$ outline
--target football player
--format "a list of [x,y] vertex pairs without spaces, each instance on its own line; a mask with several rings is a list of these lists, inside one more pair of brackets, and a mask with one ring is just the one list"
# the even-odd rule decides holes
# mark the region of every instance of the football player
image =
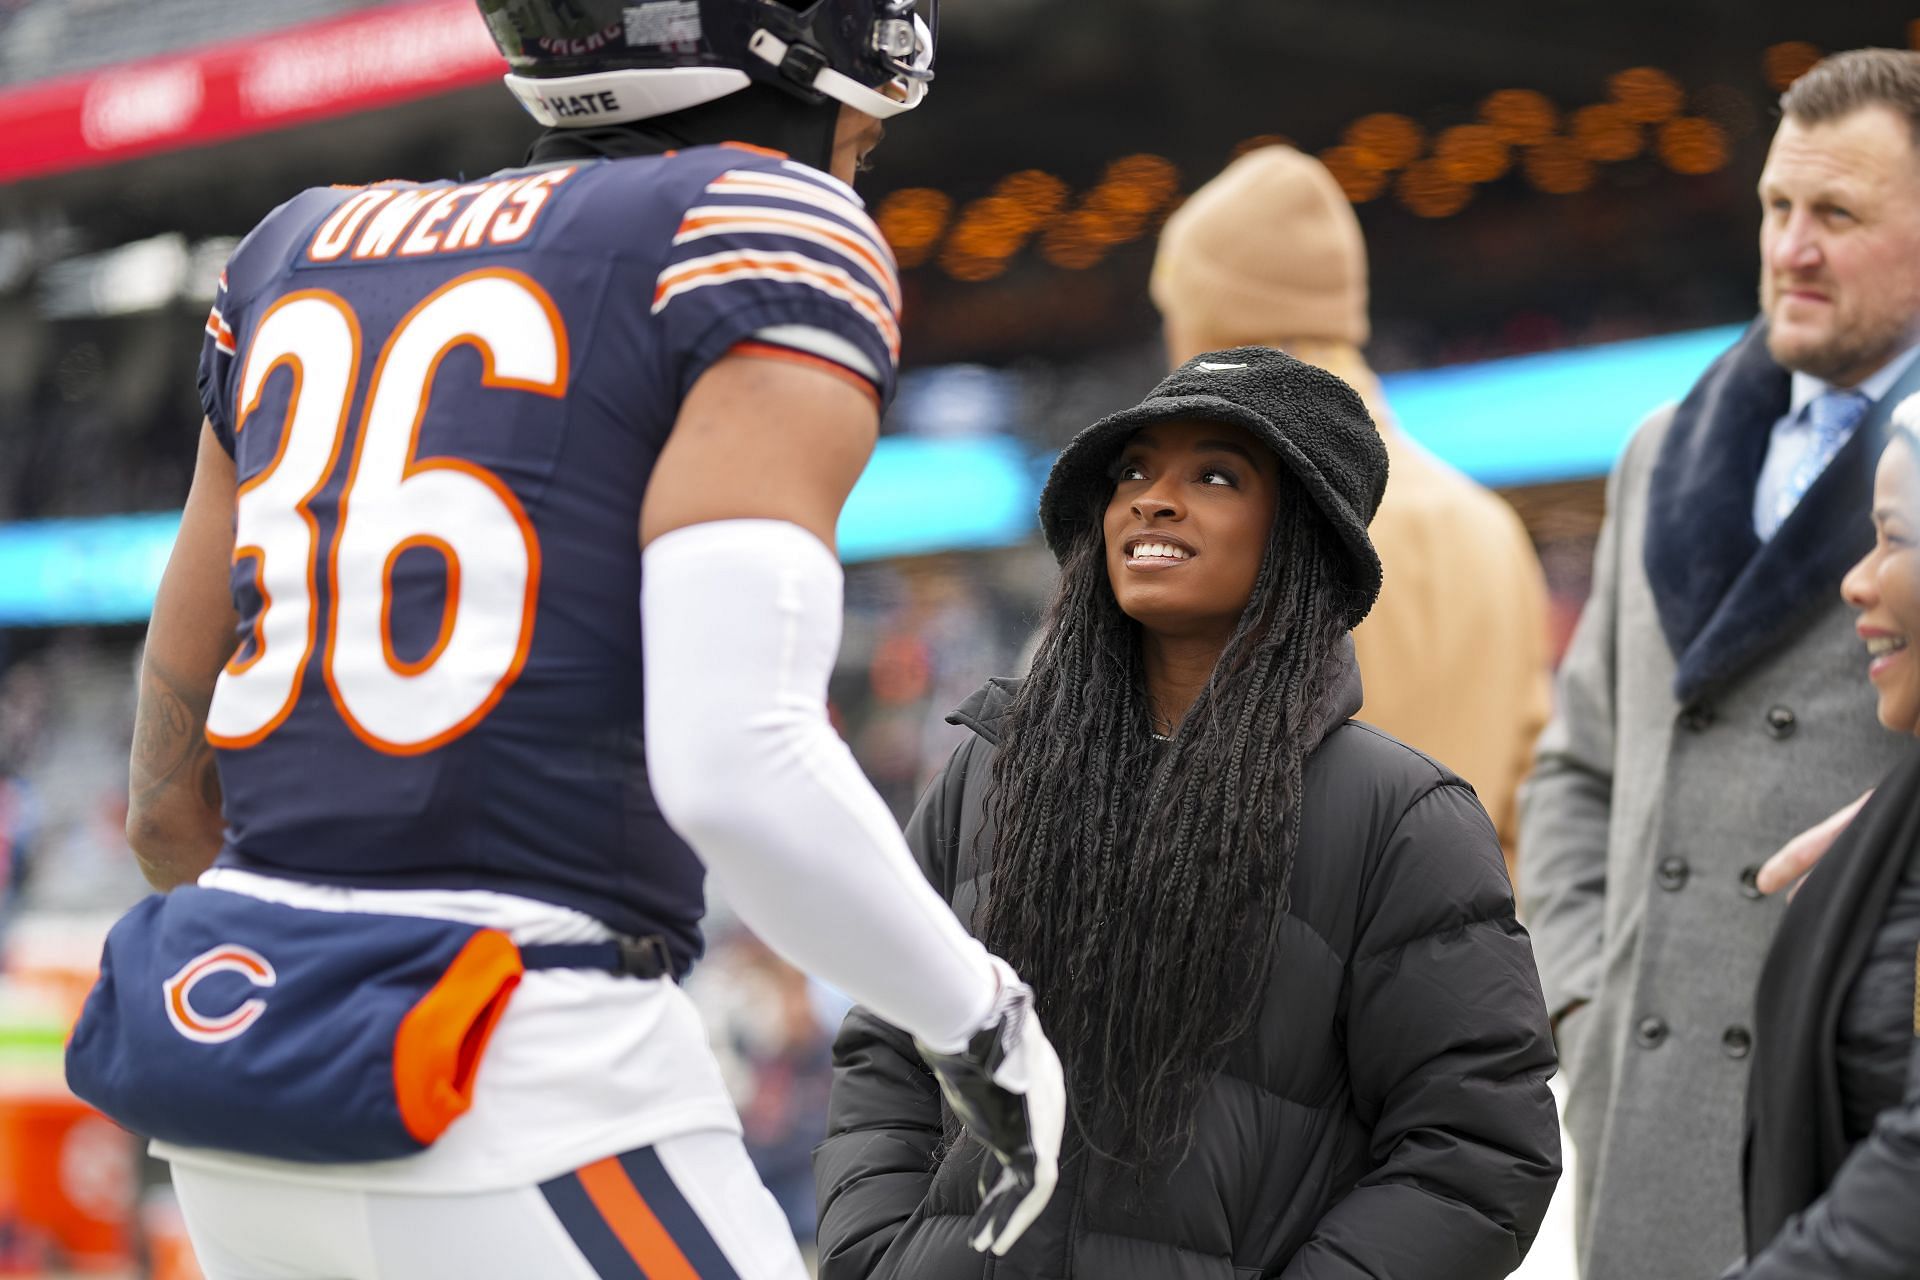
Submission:
[[[210,1277],[802,1277],[805,1270],[777,1207],[757,1181],[695,1014],[674,981],[699,954],[704,866],[745,921],[784,957],[917,1035],[950,1101],[1004,1170],[974,1225],[975,1247],[1004,1253],[1051,1194],[1064,1111],[1058,1065],[1016,976],[968,935],[917,871],[891,818],[828,723],[824,694],[838,646],[843,591],[834,528],[896,384],[900,290],[891,253],[849,183],[889,117],[917,106],[931,77],[934,19],[900,0],[479,0],[511,70],[506,84],[546,130],[523,168],[472,181],[307,190],[268,216],[230,258],[209,323],[199,377],[206,417],[181,531],[156,601],[142,670],[127,835],[157,889],[191,884],[304,910],[428,916],[498,927],[523,948],[615,941],[612,966],[529,969],[485,1046],[469,1110],[419,1155],[333,1165],[165,1143],[190,1233]],[[201,1039],[264,1033],[175,1019]],[[272,1019],[277,992],[256,977],[258,1027]]]

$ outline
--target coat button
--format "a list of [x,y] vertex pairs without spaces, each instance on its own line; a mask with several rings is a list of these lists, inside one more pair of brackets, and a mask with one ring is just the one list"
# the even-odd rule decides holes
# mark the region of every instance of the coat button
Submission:
[[1748,1057],[1752,1047],[1751,1033],[1745,1028],[1740,1026],[1734,1026],[1728,1028],[1723,1034],[1722,1042],[1723,1052],[1730,1058],[1737,1060]]
[[1757,883],[1759,868],[1750,866],[1742,871],[1739,878],[1741,895],[1750,900],[1761,900],[1764,896]]
[[1703,704],[1689,704],[1680,712],[1679,721],[1682,727],[1692,732],[1702,732],[1712,725],[1715,717],[1711,708]]
[[1662,889],[1672,892],[1681,890],[1689,879],[1690,868],[1683,859],[1676,857],[1667,857],[1660,862],[1657,869],[1657,881]]
[[1784,706],[1773,706],[1766,714],[1767,732],[1776,739],[1784,739],[1793,735],[1797,727],[1797,717],[1791,709]]
[[1635,1040],[1642,1048],[1651,1049],[1658,1047],[1669,1035],[1669,1027],[1664,1020],[1656,1016],[1647,1016],[1638,1021],[1635,1030]]

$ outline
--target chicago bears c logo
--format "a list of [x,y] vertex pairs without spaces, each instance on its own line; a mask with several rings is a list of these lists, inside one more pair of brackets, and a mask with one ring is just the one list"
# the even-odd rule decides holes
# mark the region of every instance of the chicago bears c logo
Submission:
[[239,973],[256,987],[273,987],[278,978],[271,964],[254,950],[237,944],[223,944],[195,956],[163,984],[167,1013],[175,1029],[186,1038],[200,1043],[214,1044],[232,1040],[248,1029],[267,1008],[264,999],[250,998],[228,1013],[211,1018],[197,1013],[191,1003],[192,990],[202,979],[221,972]]

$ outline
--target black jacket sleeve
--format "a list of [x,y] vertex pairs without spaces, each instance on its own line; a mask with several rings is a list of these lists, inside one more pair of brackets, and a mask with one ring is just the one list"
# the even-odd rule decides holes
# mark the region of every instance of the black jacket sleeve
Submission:
[[[929,1192],[941,1136],[942,1115],[937,1084],[906,1033],[858,1007],[846,1019],[834,1045],[834,1078],[829,1105],[827,1137],[814,1153],[815,1184],[820,1210],[818,1240],[821,1280],[875,1280],[895,1273],[886,1255]],[[949,901],[965,772],[976,740],[968,739],[924,795],[905,829],[909,846],[928,879]]]
[[1822,1280],[1843,1275],[1851,1280],[1907,1280],[1920,1272],[1920,1171],[1920,1041],[1916,1039],[1909,1066],[1908,1084],[1902,1105],[1880,1113],[1869,1136],[1852,1150],[1824,1194],[1804,1212],[1792,1218],[1746,1268],[1729,1273],[1741,1280]]
[[1494,1280],[1518,1267],[1543,1218],[1561,1169],[1557,1112],[1547,1084],[1556,1064],[1541,987],[1527,934],[1517,922],[1497,836],[1468,786],[1445,781],[1426,791],[1405,810],[1383,847],[1362,895],[1358,933],[1349,968],[1346,1043],[1357,1114],[1372,1127],[1372,1169],[1323,1219],[1283,1272],[1283,1280]]

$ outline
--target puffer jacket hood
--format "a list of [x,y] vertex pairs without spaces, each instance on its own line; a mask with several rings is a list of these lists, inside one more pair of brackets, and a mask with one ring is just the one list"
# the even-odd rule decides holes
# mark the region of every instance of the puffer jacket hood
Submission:
[[[975,1144],[947,1153],[937,1088],[906,1034],[856,1008],[838,1036],[828,1138],[816,1152],[821,1280],[1351,1280],[1493,1280],[1517,1268],[1538,1229],[1560,1171],[1557,1114],[1547,1083],[1556,1064],[1529,940],[1516,920],[1498,840],[1469,786],[1441,765],[1348,716],[1360,706],[1357,673],[1340,688],[1341,714],[1306,764],[1299,861],[1257,1024],[1200,1099],[1191,1153],[1169,1174],[1137,1190],[1132,1175],[1070,1143],[1054,1200],[1004,1259],[983,1258],[965,1245],[983,1154]],[[984,797],[1016,680],[992,680],[948,717],[972,730],[909,821],[908,838],[925,875],[972,928],[991,876],[992,837]]]

